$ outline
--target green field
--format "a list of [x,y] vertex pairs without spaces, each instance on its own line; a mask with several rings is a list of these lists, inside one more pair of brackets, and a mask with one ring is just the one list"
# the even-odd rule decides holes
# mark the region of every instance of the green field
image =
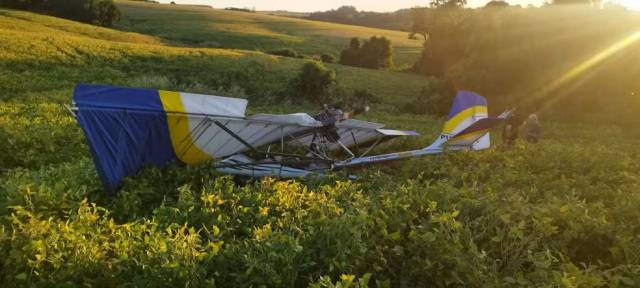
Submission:
[[[494,148],[483,152],[450,154],[372,167],[354,172],[362,178],[352,182],[340,177],[304,183],[268,179],[240,185],[216,173],[210,166],[149,168],[126,180],[117,197],[104,196],[81,130],[60,104],[70,102],[75,83],[82,82],[156,88],[250,98],[252,111],[290,112],[298,110],[313,111],[314,107],[280,107],[270,101],[297,72],[305,60],[269,56],[258,51],[288,47],[310,54],[336,51],[354,34],[388,33],[396,45],[412,45],[403,33],[201,8],[121,2],[125,19],[117,28],[132,32],[107,29],[25,12],[0,9],[0,282],[6,287],[73,287],[83,285],[101,287],[324,287],[358,287],[392,287],[637,287],[640,283],[640,144],[638,132],[614,126],[543,122],[543,140],[535,146],[521,141],[510,150],[499,145],[499,133],[494,133]],[[365,88],[383,99],[365,119],[389,123],[390,127],[418,130],[424,135],[416,139],[392,141],[380,151],[421,148],[437,135],[443,119],[400,113],[399,106],[412,100],[430,80],[411,74],[330,65],[342,85],[351,90]],[[414,52],[397,52],[396,62],[409,64]]]
[[313,21],[255,13],[231,11],[184,5],[163,5],[126,1],[120,1],[119,5],[123,13],[123,19],[117,27],[119,29],[157,36],[169,45],[196,47],[225,48],[267,51],[289,48],[310,56],[318,56],[325,53],[339,57],[340,51],[348,46],[350,38],[355,37],[367,39],[373,36],[384,36],[390,39],[394,48],[394,61],[398,69],[408,68],[416,61],[420,54],[422,47],[422,41],[409,39],[408,33],[404,32]]

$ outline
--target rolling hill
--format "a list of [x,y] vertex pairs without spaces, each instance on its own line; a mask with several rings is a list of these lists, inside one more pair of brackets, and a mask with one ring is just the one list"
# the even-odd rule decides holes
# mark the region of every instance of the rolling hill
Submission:
[[[0,88],[4,92],[0,99],[9,99],[40,92],[47,95],[56,94],[58,99],[67,99],[75,83],[82,82],[101,82],[121,85],[158,86],[157,83],[143,83],[151,78],[182,86],[197,86],[210,92],[219,88],[239,87],[256,97],[272,95],[292,77],[305,60],[271,56],[257,51],[215,48],[192,48],[173,45],[160,36],[117,31],[31,13],[7,10],[1,10],[0,17],[0,64],[5,68],[0,76]],[[367,89],[391,102],[404,101],[415,96],[421,87],[428,84],[427,80],[419,76],[388,71],[379,71],[332,65],[337,72],[341,84],[350,89]],[[222,12],[237,17],[245,15],[240,12]],[[247,40],[254,36],[239,34],[239,38]],[[178,9],[195,9],[199,11],[204,8],[187,7]],[[224,43],[237,43],[233,37]],[[152,4],[130,4],[134,7]],[[230,26],[236,25],[229,19]],[[344,33],[338,29],[336,34]],[[274,16],[262,16],[269,19]],[[245,81],[248,76],[252,81]]]
[[268,51],[285,48],[292,48],[304,54],[312,55],[331,54],[339,58],[340,51],[348,46],[351,37],[369,38],[373,36],[384,36],[390,39],[394,48],[394,61],[400,70],[415,63],[422,49],[422,41],[409,39],[406,32],[379,29],[314,21],[255,13],[222,10],[188,5],[167,5],[141,2],[119,1],[119,6],[122,11],[122,19],[117,28],[123,30],[157,36],[170,45],[197,47],[224,48]]

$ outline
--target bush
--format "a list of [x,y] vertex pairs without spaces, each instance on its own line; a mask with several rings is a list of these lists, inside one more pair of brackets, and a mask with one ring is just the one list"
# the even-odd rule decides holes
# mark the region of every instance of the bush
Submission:
[[344,65],[360,67],[372,69],[384,69],[393,67],[392,56],[392,50],[391,41],[384,37],[373,36],[369,40],[364,42],[361,47],[359,38],[351,38],[350,46],[341,52],[340,63]]
[[20,0],[0,0],[0,6],[26,10],[44,13],[59,17],[102,26],[112,26],[115,21],[119,20],[120,16],[120,11],[112,0],[32,0],[28,1]]
[[455,89],[450,81],[444,80],[435,80],[431,85],[423,87],[415,99],[404,106],[404,111],[415,114],[430,114],[438,116],[444,116],[448,113],[453,101],[455,94]]
[[337,107],[348,113],[355,113],[352,116],[366,112],[371,104],[381,103],[381,98],[366,89],[362,89],[350,90],[337,83],[333,83],[328,89],[326,101],[321,104],[332,104],[332,106]]
[[293,49],[289,48],[285,48],[285,49],[270,51],[269,50],[268,54],[286,57],[295,58],[304,58],[304,55],[300,54],[296,51]]
[[91,286],[135,286],[174,287],[187,283],[196,286],[205,286],[205,280],[199,277],[203,272],[203,264],[217,254],[222,243],[214,242],[204,246],[204,240],[195,229],[175,224],[160,228],[156,222],[148,220],[118,225],[109,216],[108,211],[82,200],[79,208],[65,220],[42,217],[38,213],[22,207],[15,207],[10,219],[13,223],[6,227],[14,231],[4,244],[14,252],[3,259],[3,275],[0,279],[8,280],[9,286],[54,287],[65,283],[70,286],[81,283]]
[[225,9],[225,10],[241,12],[245,12],[252,13],[255,11],[250,10],[252,9],[242,8],[232,7],[228,7],[226,8]]
[[330,88],[336,81],[336,75],[334,71],[326,68],[322,63],[315,61],[309,61],[304,64],[300,72],[290,83],[285,96],[294,102],[304,102],[306,101],[317,104],[322,103],[326,103],[330,97]]
[[391,41],[384,37],[380,37],[372,36],[369,41],[365,41],[360,51],[360,66],[365,68],[376,69],[384,69],[393,67],[392,56],[392,50]]
[[18,167],[29,168],[37,168],[45,165],[65,162],[88,154],[82,134],[75,121],[61,105],[50,103],[12,103],[0,101],[0,150],[0,173],[4,170]]
[[355,101],[359,101],[363,103],[371,104],[376,103],[381,103],[381,98],[374,94],[370,91],[366,89],[358,89],[353,92],[353,97]]
[[320,58],[320,60],[324,63],[335,63],[336,61],[336,57],[332,55],[328,54],[322,54]]
[[340,88],[334,90],[338,92],[331,98],[347,111],[352,111],[356,114],[359,114],[365,112],[367,107],[371,104],[380,103],[381,99],[377,96],[368,90],[364,89],[355,89],[352,93],[348,93]]
[[340,61],[339,63],[343,65],[354,66],[358,66],[359,64],[359,51],[361,47],[361,43],[359,38],[355,37],[350,40],[350,44],[348,48],[344,49],[341,53],[340,57]]
[[[383,166],[389,173],[364,173],[358,182],[324,180],[311,183],[265,179],[237,186],[230,177],[217,177],[212,165],[147,169],[127,181],[117,198],[99,197],[99,182],[88,157],[37,169],[14,169],[0,178],[0,283],[7,287],[79,286],[82,282],[93,286],[212,287],[528,287],[636,287],[640,280],[637,228],[640,219],[637,170],[640,151],[635,143],[624,141],[623,130],[559,126],[547,130],[556,138],[534,148],[521,142],[508,150],[492,149],[479,153],[459,153]],[[597,139],[610,141],[593,145]],[[353,95],[367,95],[363,89]],[[391,118],[406,115],[379,115]]]

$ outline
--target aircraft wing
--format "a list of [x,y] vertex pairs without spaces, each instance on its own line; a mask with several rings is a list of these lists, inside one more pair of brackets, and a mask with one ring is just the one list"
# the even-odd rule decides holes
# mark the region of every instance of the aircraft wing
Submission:
[[[382,141],[401,136],[415,136],[420,135],[414,131],[403,131],[399,130],[383,129],[384,125],[382,124],[354,119],[348,119],[343,121],[336,123],[337,132],[340,137],[339,139],[341,143],[348,147],[365,148],[378,141]],[[313,135],[306,135],[290,141],[291,144],[304,145],[308,146],[313,139]],[[330,143],[327,149],[334,150],[340,149],[340,146],[336,143]]]
[[275,143],[279,143],[286,136],[315,130],[322,125],[307,114],[300,113],[285,115],[269,115],[272,117],[265,117],[264,113],[241,119],[221,118],[215,116],[199,117],[196,115],[187,117],[191,127],[194,127],[190,133],[193,145],[207,154],[210,159],[221,158],[270,144]]
[[143,166],[149,165],[160,166],[176,160],[185,164],[195,164],[212,159],[218,159],[270,143],[279,142],[282,136],[316,129],[322,125],[307,114],[301,114],[245,117],[246,100],[233,98],[147,89],[141,89],[96,85],[81,84],[76,86],[73,98],[75,116],[87,139],[98,172],[107,191],[114,192],[124,177],[133,175]]

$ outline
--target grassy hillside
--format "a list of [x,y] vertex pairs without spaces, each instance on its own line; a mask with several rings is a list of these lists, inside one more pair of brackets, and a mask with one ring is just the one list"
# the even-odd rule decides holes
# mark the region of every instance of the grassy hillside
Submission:
[[[121,32],[30,13],[2,10],[0,21],[0,64],[5,68],[0,76],[1,99],[12,99],[32,95],[34,91],[58,95],[57,99],[67,101],[73,86],[79,82],[105,83],[151,87],[172,85],[184,88],[194,86],[202,92],[238,88],[243,91],[238,96],[267,97],[278,91],[293,76],[304,61],[267,55],[258,52],[222,49],[176,47],[165,44],[159,38],[142,34]],[[393,102],[413,97],[422,86],[429,83],[424,78],[407,74],[362,69],[333,65],[343,85],[351,89],[365,88]],[[403,90],[407,83],[414,83]],[[361,79],[375,80],[369,82]]]
[[[74,84],[82,82],[157,88],[252,98],[254,111],[297,111],[316,107],[284,107],[268,101],[298,70],[303,60],[275,57],[255,51],[194,47],[164,36],[120,32],[29,13],[0,9],[0,283],[8,287],[51,287],[88,285],[100,287],[339,287],[366,286],[381,287],[637,287],[640,282],[640,177],[638,132],[611,126],[574,125],[543,122],[543,140],[536,146],[519,141],[511,150],[499,145],[485,152],[455,153],[355,170],[361,179],[347,182],[343,176],[304,183],[267,179],[240,185],[216,173],[211,166],[148,168],[126,181],[116,198],[104,195],[81,130],[60,104],[69,102]],[[349,89],[367,88],[384,100],[367,119],[385,122],[390,126],[418,130],[426,136],[418,139],[394,141],[382,150],[396,150],[422,147],[438,132],[442,119],[398,113],[398,106],[411,100],[428,81],[424,78],[396,72],[367,70],[333,65],[340,82]],[[257,28],[244,33],[227,17],[231,31],[226,37],[249,40]],[[144,8],[126,17],[139,14],[156,23],[164,21],[145,14]],[[252,21],[253,14],[234,14],[239,21]],[[172,24],[178,29],[194,26],[186,20]],[[324,30],[317,33],[347,35],[343,30]],[[304,42],[295,50],[311,49]],[[206,32],[199,41],[210,41]]]
[[158,36],[171,45],[256,50],[266,51],[290,47],[304,54],[317,55],[328,53],[338,57],[341,50],[348,46],[351,37],[369,38],[375,35],[384,36],[390,39],[394,47],[394,61],[399,68],[407,68],[416,61],[422,47],[422,41],[408,39],[408,34],[404,32],[313,21],[255,13],[240,12],[181,5],[170,5],[125,1],[118,1],[123,17],[117,29]]

